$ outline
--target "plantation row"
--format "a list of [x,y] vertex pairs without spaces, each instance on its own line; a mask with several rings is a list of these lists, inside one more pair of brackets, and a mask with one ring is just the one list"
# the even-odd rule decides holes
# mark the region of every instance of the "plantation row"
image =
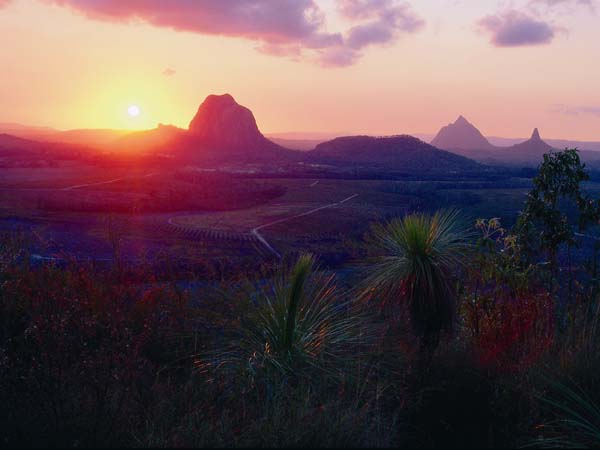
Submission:
[[208,240],[258,243],[258,239],[253,235],[249,233],[242,233],[190,227],[168,224],[162,227],[158,224],[157,229],[159,233],[163,232],[169,234],[174,234],[181,238],[188,239],[193,241]]

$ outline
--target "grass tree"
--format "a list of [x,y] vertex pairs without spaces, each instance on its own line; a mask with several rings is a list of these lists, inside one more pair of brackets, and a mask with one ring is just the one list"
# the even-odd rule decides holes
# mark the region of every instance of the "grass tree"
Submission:
[[291,268],[279,270],[275,275],[271,274],[258,286],[254,285],[250,291],[244,290],[242,297],[250,302],[250,308],[244,311],[238,339],[233,350],[229,354],[233,358],[228,362],[241,363],[254,376],[277,373],[287,376],[298,376],[307,371],[316,370],[323,374],[335,375],[359,359],[360,349],[368,340],[368,323],[358,308],[358,303],[348,298],[336,283],[334,275],[320,271],[312,255],[305,255],[300,257]]
[[407,302],[412,324],[415,332],[421,340],[421,356],[425,364],[438,346],[442,330],[451,328],[455,312],[455,304],[456,292],[454,278],[456,271],[460,268],[467,250],[467,234],[461,226],[457,211],[438,212],[432,216],[420,213],[412,214],[385,224],[378,224],[371,231],[376,254],[368,267],[369,274],[366,279],[367,292],[383,301]]

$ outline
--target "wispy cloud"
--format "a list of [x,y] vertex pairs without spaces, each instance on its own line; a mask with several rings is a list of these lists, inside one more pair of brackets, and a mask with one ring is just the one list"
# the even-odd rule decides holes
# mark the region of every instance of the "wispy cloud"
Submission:
[[333,66],[340,67],[352,65],[362,56],[362,51],[369,46],[382,46],[389,45],[397,41],[402,35],[416,33],[425,27],[425,21],[414,12],[410,4],[406,2],[398,2],[394,0],[337,0],[338,11],[344,18],[354,23],[344,34],[343,43],[327,48],[320,52],[319,63],[324,66]]
[[347,34],[347,43],[350,48],[360,49],[366,46],[376,44],[384,44],[395,41],[400,33],[413,33],[422,29],[425,23],[412,9],[408,3],[399,4],[389,0],[365,0],[359,1],[339,0],[339,8],[343,15],[352,20],[366,20],[366,22],[352,27]]
[[176,74],[176,70],[169,67],[170,68],[165,68],[162,72],[163,75],[167,77],[170,77],[175,75]]
[[530,0],[530,5],[544,5],[549,7],[564,6],[570,7],[579,6],[583,5],[592,8],[594,10],[597,4],[597,0]]
[[155,26],[202,34],[222,35],[256,41],[258,51],[276,56],[285,56],[295,59],[313,59],[326,66],[343,66],[353,64],[361,58],[361,49],[373,45],[384,45],[394,42],[403,34],[418,32],[425,22],[415,13],[407,2],[395,0],[336,0],[339,9],[351,23],[348,29],[334,32],[327,31],[325,13],[316,0],[156,0],[42,0],[50,3],[69,8],[92,19],[120,22],[142,21]]
[[600,106],[589,105],[585,106],[575,106],[559,105],[555,105],[551,108],[551,112],[563,114],[568,115],[587,115],[600,116]]

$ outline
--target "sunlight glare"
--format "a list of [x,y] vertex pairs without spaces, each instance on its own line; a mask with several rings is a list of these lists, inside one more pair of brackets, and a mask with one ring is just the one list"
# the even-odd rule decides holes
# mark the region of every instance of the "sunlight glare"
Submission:
[[139,116],[140,112],[140,108],[136,105],[130,105],[128,109],[128,113],[131,117],[135,117]]

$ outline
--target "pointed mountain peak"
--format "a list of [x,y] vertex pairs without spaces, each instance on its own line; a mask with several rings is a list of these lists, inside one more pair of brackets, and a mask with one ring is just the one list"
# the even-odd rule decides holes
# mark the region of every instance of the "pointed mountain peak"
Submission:
[[488,149],[493,147],[476,127],[467,120],[464,116],[460,115],[456,121],[442,128],[431,142],[431,144],[438,148],[447,150],[460,149],[473,149],[477,150]]
[[532,135],[531,140],[537,141],[541,140],[541,137],[538,128],[535,128]]
[[461,125],[470,124],[466,118],[463,116],[461,114],[455,122],[455,125]]

